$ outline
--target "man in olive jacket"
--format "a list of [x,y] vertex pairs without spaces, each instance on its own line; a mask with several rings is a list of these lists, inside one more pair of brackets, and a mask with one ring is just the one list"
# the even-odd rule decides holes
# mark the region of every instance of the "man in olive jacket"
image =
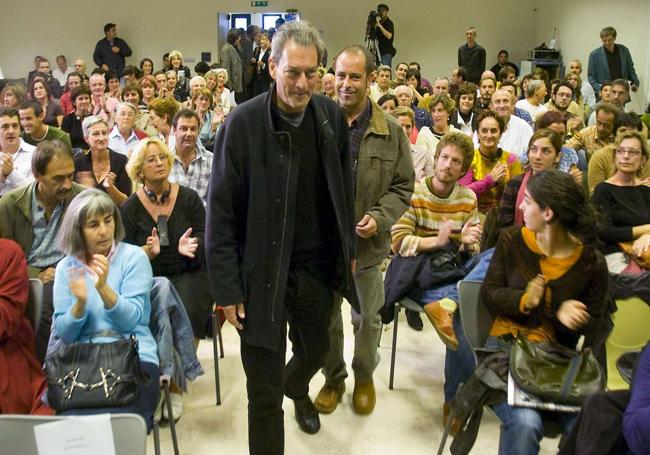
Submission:
[[[347,127],[341,109],[327,97],[315,94],[318,64],[325,49],[317,29],[303,21],[285,24],[274,37],[268,68],[275,82],[268,91],[237,107],[228,117],[216,137],[208,195],[206,227],[206,258],[215,301],[225,309],[227,319],[240,331],[242,361],[246,375],[249,404],[249,449],[252,454],[280,454],[284,452],[283,395],[293,399],[298,423],[303,431],[313,434],[321,428],[318,414],[308,395],[310,379],[321,368],[328,349],[328,325],[335,291],[345,294],[352,304],[356,305],[352,272],[354,253],[354,215],[352,181]],[[285,366],[286,334],[287,320],[294,355]]]
[[[353,311],[352,318],[355,337],[355,350],[352,365],[355,377],[353,404],[356,412],[362,414],[372,413],[375,405],[375,393],[372,375],[379,361],[377,349],[381,328],[381,319],[378,312],[384,303],[384,289],[380,264],[388,255],[391,241],[390,230],[392,226],[408,208],[414,185],[414,173],[409,141],[396,121],[365,95],[374,64],[371,55],[361,46],[352,46],[343,50],[337,58],[335,65],[336,88],[339,103],[345,114],[350,130],[350,145],[356,187],[355,212],[357,243],[357,257],[355,281],[360,304],[360,312]],[[330,348],[323,371],[327,381],[315,401],[316,408],[321,412],[328,413],[333,411],[345,390],[346,367],[343,356],[343,329],[341,315],[341,297],[333,309],[330,325]]]
[[38,359],[43,361],[48,343],[53,310],[52,289],[56,264],[64,257],[56,241],[60,224],[71,200],[85,188],[73,182],[74,162],[71,149],[61,141],[53,140],[40,142],[32,156],[32,171],[36,181],[6,193],[0,200],[0,237],[13,240],[20,245],[27,259],[30,277],[40,279],[44,284],[42,313],[36,338],[36,351]]

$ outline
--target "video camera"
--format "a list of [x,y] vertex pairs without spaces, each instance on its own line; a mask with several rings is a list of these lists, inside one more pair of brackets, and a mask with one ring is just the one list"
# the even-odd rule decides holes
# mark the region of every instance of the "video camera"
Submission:
[[376,25],[377,19],[377,18],[379,15],[379,13],[377,11],[373,10],[369,12],[367,20],[367,24],[368,26],[372,26]]

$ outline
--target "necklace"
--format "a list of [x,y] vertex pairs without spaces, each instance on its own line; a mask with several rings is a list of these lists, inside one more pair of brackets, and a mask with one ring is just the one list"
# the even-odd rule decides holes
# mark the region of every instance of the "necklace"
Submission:
[[37,142],[40,142],[44,140],[47,135],[49,131],[49,126],[46,126],[45,134],[39,139],[37,139],[32,136],[32,139]]

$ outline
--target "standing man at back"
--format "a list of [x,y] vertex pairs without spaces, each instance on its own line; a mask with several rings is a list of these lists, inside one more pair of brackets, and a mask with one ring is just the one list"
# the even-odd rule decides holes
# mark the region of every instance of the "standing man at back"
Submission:
[[117,36],[117,31],[116,24],[112,23],[107,23],[104,27],[105,37],[97,42],[93,55],[93,59],[97,66],[107,71],[112,70],[116,71],[120,77],[122,77],[125,65],[125,58],[132,55],[132,51],[126,42]]
[[[216,138],[208,193],[206,239],[207,264],[216,303],[224,307],[227,319],[240,331],[242,361],[247,380],[249,448],[251,454],[283,454],[284,448],[283,396],[293,399],[297,421],[303,431],[312,434],[320,430],[319,416],[308,394],[310,380],[321,367],[328,348],[328,327],[335,291],[344,294],[358,310],[352,274],[355,241],[352,175],[346,123],[340,108],[329,98],[315,94],[319,66],[325,47],[317,30],[304,20],[284,24],[274,36],[269,64],[270,73],[275,82],[264,96],[256,97],[230,113]],[[285,367],[287,321],[294,354]]]
[[[379,362],[377,348],[382,324],[378,312],[385,302],[381,265],[390,250],[390,229],[408,208],[414,185],[414,173],[409,141],[398,122],[368,98],[366,93],[374,67],[372,55],[361,46],[350,46],[339,53],[334,66],[338,99],[350,129],[350,152],[353,163],[355,186],[355,211],[357,246],[355,282],[361,310],[352,312],[355,341],[354,357],[352,363],[355,379],[353,398],[354,410],[360,414],[369,414],[374,410],[376,398],[372,375]],[[343,355],[343,325],[341,313],[342,296],[337,296],[329,329],[330,347],[323,370],[326,380],[314,404],[320,412],[327,413],[334,411],[344,392],[347,373]]]
[[616,44],[617,33],[614,27],[609,26],[602,29],[600,33],[600,37],[603,45],[591,51],[588,62],[588,80],[595,92],[599,92],[601,84],[605,81],[611,81],[617,79],[623,79],[631,82],[631,88],[633,92],[637,92],[639,85],[639,81],[629,49],[625,46],[620,44]]
[[377,6],[377,13],[378,13],[376,29],[375,30],[375,38],[377,39],[379,50],[381,63],[391,68],[392,59],[396,52],[396,51],[393,45],[394,39],[394,25],[392,21],[388,16],[389,7],[385,4],[382,3]]
[[476,30],[472,25],[465,30],[466,44],[460,46],[458,50],[458,66],[463,67],[467,70],[468,75],[467,80],[476,84],[480,82],[482,73],[485,71],[486,65],[486,50],[476,42]]

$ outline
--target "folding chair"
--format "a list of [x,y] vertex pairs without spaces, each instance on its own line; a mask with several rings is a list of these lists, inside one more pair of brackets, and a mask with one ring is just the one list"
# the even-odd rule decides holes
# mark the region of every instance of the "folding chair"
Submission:
[[394,308],[393,330],[393,334],[391,352],[389,383],[389,389],[393,390],[394,374],[395,368],[396,350],[399,316],[402,307],[403,308],[421,313],[425,311],[423,309],[417,302],[407,297],[405,297],[395,303]]
[[25,315],[32,324],[33,331],[35,334],[38,330],[40,322],[43,303],[43,284],[41,280],[37,278],[29,278],[29,298],[26,310]]
[[[213,354],[214,360],[215,382],[216,405],[221,405],[220,377],[219,364],[219,357],[224,358],[224,353],[220,319],[218,310],[215,305],[211,316],[212,318]],[[218,342],[220,350],[220,356],[218,351],[217,342]]]
[[[176,430],[170,395],[169,381],[165,379],[162,382],[162,387],[164,395],[165,404],[167,411],[168,418],[174,451],[175,455],[180,455]],[[154,439],[154,449],[156,455],[160,455],[159,423],[154,421],[153,429]]]
[[[34,427],[41,424],[68,419],[79,419],[84,417],[14,415],[0,415],[0,439],[3,443],[0,449],[0,454],[38,455],[34,432]],[[112,414],[111,419],[116,455],[146,455],[146,425],[144,419],[138,414]]]

